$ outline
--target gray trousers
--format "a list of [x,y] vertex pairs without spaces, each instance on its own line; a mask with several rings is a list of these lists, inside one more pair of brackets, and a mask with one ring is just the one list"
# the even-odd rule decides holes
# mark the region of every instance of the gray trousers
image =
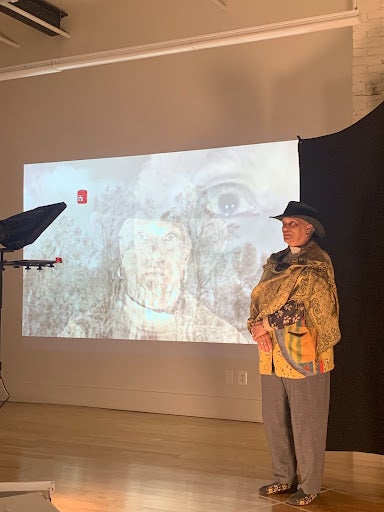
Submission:
[[273,472],[275,481],[282,483],[299,483],[299,487],[307,494],[315,494],[320,492],[323,472],[326,443],[330,390],[330,376],[329,372],[299,379],[291,379],[278,377],[274,375],[261,375],[262,391],[262,411],[264,424],[272,459]]

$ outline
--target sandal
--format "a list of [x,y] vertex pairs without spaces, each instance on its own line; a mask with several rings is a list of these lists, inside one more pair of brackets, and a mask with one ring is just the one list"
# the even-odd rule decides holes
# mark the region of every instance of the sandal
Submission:
[[278,494],[292,493],[292,492],[296,491],[298,485],[292,484],[275,482],[270,484],[263,486],[259,488],[259,495],[262,496],[268,496]]
[[298,490],[298,491],[291,496],[290,496],[286,502],[288,504],[298,506],[303,506],[307,505],[311,503],[316,499],[317,495],[318,494],[307,494],[301,489]]

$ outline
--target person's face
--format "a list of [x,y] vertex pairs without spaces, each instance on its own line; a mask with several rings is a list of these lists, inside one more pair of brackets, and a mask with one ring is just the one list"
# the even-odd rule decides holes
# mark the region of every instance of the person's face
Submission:
[[307,243],[310,237],[312,228],[310,224],[300,218],[284,217],[282,219],[282,230],[284,241],[291,247],[300,247]]
[[135,257],[135,268],[132,268],[132,258],[126,251],[122,250],[122,261],[128,277],[129,287],[134,299],[149,308],[167,311],[172,308],[179,295],[183,276],[190,253],[191,243],[184,227],[173,222],[136,220],[133,223],[133,250]]

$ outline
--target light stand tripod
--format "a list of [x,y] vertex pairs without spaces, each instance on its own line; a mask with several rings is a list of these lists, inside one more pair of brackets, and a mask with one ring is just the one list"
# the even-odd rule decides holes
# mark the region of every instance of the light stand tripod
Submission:
[[[3,292],[3,272],[6,266],[10,266],[14,268],[18,268],[23,267],[27,270],[29,270],[33,267],[36,267],[40,272],[43,268],[48,267],[53,268],[55,264],[63,262],[58,256],[55,260],[14,260],[12,261],[4,260],[4,253],[9,252],[14,252],[13,249],[0,248],[0,349],[1,347],[2,319]],[[0,379],[2,380],[1,372],[2,368],[2,363],[0,358]]]
[[[39,272],[47,267],[52,269],[55,264],[63,262],[58,256],[55,260],[15,260],[9,261],[4,259],[4,253],[12,252],[34,242],[41,234],[57,217],[66,207],[65,202],[51,205],[43,206],[11,217],[0,222],[0,243],[6,247],[0,249],[0,357],[1,355],[2,321],[3,289],[3,273],[6,267],[21,268],[28,270],[35,266]],[[48,510],[48,503],[39,502],[42,493],[50,501],[55,488],[54,481],[39,481],[35,482],[0,482],[0,510],[3,510],[1,503],[4,499],[12,502],[4,504],[6,510],[15,510],[18,505],[29,508],[42,506],[44,510]],[[1,372],[2,368],[1,357],[0,358],[0,380],[7,395],[0,405],[0,409],[10,396],[3,381]],[[28,493],[39,493],[29,497],[24,497]],[[52,506],[49,510],[58,510]]]

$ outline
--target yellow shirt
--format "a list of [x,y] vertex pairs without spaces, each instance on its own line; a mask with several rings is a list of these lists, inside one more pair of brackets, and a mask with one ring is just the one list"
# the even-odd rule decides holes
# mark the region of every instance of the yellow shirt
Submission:
[[305,327],[300,326],[296,323],[282,329],[282,334],[281,338],[284,342],[282,349],[277,340],[274,329],[269,332],[272,338],[273,348],[271,352],[259,351],[259,373],[269,375],[273,373],[280,377],[291,378],[304,378],[306,375],[300,372],[305,372],[309,375],[331,371],[334,367],[334,352],[332,346],[320,354],[316,354],[316,343],[314,333]]

